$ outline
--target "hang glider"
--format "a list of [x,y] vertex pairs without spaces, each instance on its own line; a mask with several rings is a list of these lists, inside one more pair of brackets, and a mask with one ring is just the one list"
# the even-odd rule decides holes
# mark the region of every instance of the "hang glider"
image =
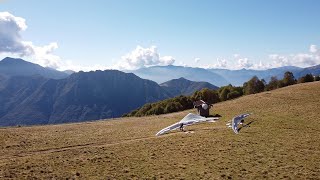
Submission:
[[244,118],[249,117],[247,116],[251,115],[251,113],[247,113],[245,114],[241,114],[237,116],[236,116],[232,119],[231,123],[227,123],[226,125],[231,128],[232,128],[235,133],[238,134],[239,132],[238,124],[239,126],[239,124],[243,124]]
[[157,136],[162,135],[170,131],[172,131],[180,128],[180,130],[183,130],[183,127],[193,125],[198,123],[207,122],[214,122],[219,119],[218,117],[214,117],[206,118],[199,115],[193,114],[194,113],[190,113],[183,118],[183,119],[178,122],[167,127],[159,131],[156,135]]

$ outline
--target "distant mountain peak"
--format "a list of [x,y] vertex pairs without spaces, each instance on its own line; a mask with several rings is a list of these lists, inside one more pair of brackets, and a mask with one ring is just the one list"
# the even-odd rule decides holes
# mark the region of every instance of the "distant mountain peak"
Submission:
[[186,95],[190,95],[194,93],[196,91],[200,90],[204,88],[213,89],[218,89],[218,87],[211,84],[207,82],[202,82],[192,81],[182,77],[180,78],[171,80],[160,84],[161,87],[163,88],[173,96]]
[[25,61],[19,58],[6,57],[1,61],[9,61],[14,60],[12,61],[16,60]]
[[179,77],[181,78],[178,78],[178,80],[184,80],[191,81],[183,77]]
[[61,79],[66,77],[69,75],[65,73],[51,68],[46,68],[34,63],[29,62],[19,58],[15,58],[7,57],[0,61],[0,74],[3,74],[7,76],[27,76],[40,75],[47,78],[57,79]]
[[184,82],[192,82],[192,81],[187,79],[183,77],[179,77],[181,78],[176,78],[163,83],[162,84],[170,82],[177,82],[175,81]]
[[[32,63],[19,58],[15,58],[8,57],[4,58],[4,59],[0,61],[1,64],[34,64]],[[36,65],[35,63],[34,65]]]

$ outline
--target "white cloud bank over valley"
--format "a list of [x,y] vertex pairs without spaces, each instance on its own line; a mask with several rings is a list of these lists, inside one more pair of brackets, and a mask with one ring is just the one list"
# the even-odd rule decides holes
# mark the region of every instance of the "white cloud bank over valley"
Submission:
[[122,58],[114,67],[114,68],[119,69],[133,70],[146,67],[155,66],[161,66],[172,65],[175,61],[175,59],[171,56],[160,56],[160,54],[159,54],[156,46],[152,46],[149,48],[144,48],[140,46],[137,46],[136,49],[135,49],[126,55],[122,56]]

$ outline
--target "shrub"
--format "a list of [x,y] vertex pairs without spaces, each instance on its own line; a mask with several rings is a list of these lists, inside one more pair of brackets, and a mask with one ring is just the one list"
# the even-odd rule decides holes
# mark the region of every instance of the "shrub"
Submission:
[[244,83],[243,88],[243,93],[247,95],[249,94],[253,94],[261,92],[263,92],[265,87],[265,81],[263,79],[261,80],[256,76],[255,76],[248,81],[249,82]]
[[179,111],[183,110],[183,108],[181,104],[177,102],[170,102],[168,103],[167,103],[165,108],[164,109],[164,113],[170,113]]
[[282,79],[283,85],[284,86],[282,87],[291,85],[296,84],[296,81],[294,76],[292,72],[287,71],[287,72],[284,73],[284,78]]
[[301,77],[298,79],[298,83],[313,82],[314,80],[314,78],[312,74],[306,74],[306,75]]
[[268,84],[266,85],[265,90],[268,91],[276,89],[280,87],[280,82],[277,78],[276,76],[272,76]]
[[192,96],[191,98],[194,100],[200,100],[200,99],[205,101],[206,102],[210,104],[212,104],[216,103],[220,101],[219,96],[217,92],[217,91],[206,88],[203,89],[199,91],[196,91]]

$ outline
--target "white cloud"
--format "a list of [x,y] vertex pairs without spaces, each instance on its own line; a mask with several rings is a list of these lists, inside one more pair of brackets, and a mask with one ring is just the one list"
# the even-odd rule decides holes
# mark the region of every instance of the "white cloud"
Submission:
[[27,26],[24,19],[20,17],[16,17],[11,14],[7,12],[0,12],[0,53],[13,53],[17,54],[21,56],[29,55],[33,53],[33,48],[27,43],[21,40],[20,32],[26,30]]
[[309,49],[309,53],[300,53],[288,55],[283,55],[275,54],[269,55],[269,57],[272,61],[273,59],[273,67],[290,66],[297,66],[304,67],[311,66],[315,65],[320,64],[320,51],[316,45],[310,45]]
[[214,66],[217,68],[227,68],[228,64],[227,65],[227,60],[225,59],[219,59],[218,57],[217,62]]
[[182,61],[181,60],[178,64],[178,66],[189,67],[187,64]]
[[254,65],[247,59],[249,58],[239,58],[237,61],[237,67],[240,68],[244,68],[248,69],[252,67]]
[[217,59],[217,63],[205,66],[204,68],[214,68],[237,69],[243,69],[241,68],[249,69],[253,69],[260,70],[273,68],[287,66],[291,66],[306,67],[313,66],[319,64],[320,64],[320,50],[317,45],[310,45],[309,50],[309,52],[305,53],[301,53],[286,55],[274,54],[270,54],[268,58],[271,62],[266,62],[264,63],[261,61],[258,63],[251,62],[249,58],[245,57],[243,57],[239,54],[233,54],[233,61],[228,61],[232,63],[227,63],[227,59]]
[[196,58],[194,59],[195,63],[196,63],[200,62],[200,58]]
[[269,57],[272,61],[273,66],[276,67],[288,66],[292,64],[291,63],[287,57],[279,55],[280,54],[273,54],[269,55]]
[[208,65],[202,66],[202,68],[209,69],[226,69],[230,68],[228,66],[227,60],[225,59],[221,59],[217,58],[217,63]]
[[259,70],[263,70],[272,68],[273,67],[269,64],[266,64],[261,61],[257,64],[253,64],[252,69]]
[[312,53],[317,53],[319,50],[316,45],[310,45],[309,51]]
[[311,54],[307,54],[299,53],[301,54],[292,55],[292,59],[295,64],[298,64],[302,66],[311,66],[317,64],[316,60],[316,56]]
[[61,64],[60,68],[58,69],[63,71],[66,70],[72,70],[77,72],[80,71],[85,71],[85,72],[98,70],[115,69],[112,67],[99,64],[93,64],[89,66],[84,66],[76,64],[72,61],[71,60],[67,60],[65,63]]
[[157,50],[157,46],[152,46],[149,48],[144,48],[140,46],[137,46],[133,51],[122,57],[122,60],[118,63],[115,66],[116,69],[126,69],[130,70],[137,69],[145,67],[155,66],[160,65],[160,66],[171,65],[175,62],[175,59],[171,56],[165,56],[161,57]]
[[240,58],[240,54],[234,54],[233,57],[237,59]]
[[230,69],[250,69],[261,70],[266,69],[271,67],[270,64],[265,64],[261,61],[258,62],[260,63],[253,63],[248,59],[250,58],[245,57],[241,57],[241,55],[239,54],[234,54],[234,56],[236,63],[234,68],[231,67]]
[[0,12],[0,54],[8,54],[8,53],[20,56],[21,57],[30,57],[34,59],[36,63],[46,67],[50,67],[56,69],[60,67],[62,63],[59,56],[53,54],[53,51],[58,48],[58,44],[55,42],[50,43],[49,45],[43,46],[38,46],[34,45],[31,41],[24,41],[21,36],[21,32],[27,30],[26,20],[23,18],[14,16],[8,12]]
[[157,64],[157,63],[153,65],[171,65],[175,62],[175,59],[171,56],[163,56],[162,58],[161,56],[159,63]]
[[248,69],[252,67],[253,65],[254,64],[250,63],[249,59],[245,57],[243,57],[239,54],[233,54],[233,59],[234,57],[235,64],[231,65],[229,65],[228,69],[244,69],[242,68]]
[[58,44],[55,42],[54,42],[42,47],[38,46],[30,45],[33,47],[34,53],[32,56],[36,61],[36,63],[46,67],[50,67],[56,69],[60,69],[63,64],[60,57],[56,55],[53,54],[53,51],[58,48]]
[[[316,45],[310,45],[309,50],[309,52],[305,53],[301,53],[286,55],[274,54],[270,54],[269,57],[270,63],[262,63],[262,60],[258,63],[251,63],[251,61],[247,58],[242,57],[238,54],[234,54],[233,57],[235,58],[236,62],[235,68],[255,69],[259,70],[287,66],[291,66],[306,67],[315,65],[320,64],[320,51]],[[233,69],[233,66],[228,68]]]

